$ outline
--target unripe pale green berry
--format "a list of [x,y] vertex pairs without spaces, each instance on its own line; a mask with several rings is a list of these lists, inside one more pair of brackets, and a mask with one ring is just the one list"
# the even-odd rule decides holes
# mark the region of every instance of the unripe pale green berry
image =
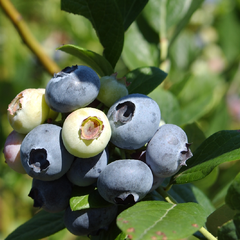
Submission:
[[101,110],[93,108],[88,107],[82,108],[74,111],[65,119],[62,130],[62,138],[65,148],[73,155],[77,157],[84,158],[89,158],[95,156],[104,150],[108,143],[110,139],[111,135],[111,128],[107,117]]
[[57,112],[53,110],[50,108],[49,111],[49,113],[47,117],[47,121],[50,123],[54,121],[55,119],[56,121],[57,116],[58,118],[59,112]]
[[115,73],[110,76],[105,76],[99,79],[101,84],[99,93],[97,97],[97,99],[103,103],[108,107],[111,107],[116,101],[125,96],[128,95],[128,91],[125,84],[126,84],[126,80],[125,78],[119,79],[116,78],[117,74],[118,73]]
[[47,119],[50,109],[45,100],[45,89],[40,88],[38,89],[26,89],[19,93],[12,101],[9,105],[7,111],[8,119],[10,124],[14,130],[20,133],[26,134],[32,130],[32,129],[41,124]]

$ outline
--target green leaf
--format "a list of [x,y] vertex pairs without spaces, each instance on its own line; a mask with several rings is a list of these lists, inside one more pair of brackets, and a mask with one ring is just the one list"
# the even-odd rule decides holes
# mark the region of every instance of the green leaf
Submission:
[[111,204],[103,199],[99,193],[97,189],[90,188],[88,187],[84,188],[79,187],[75,187],[73,194],[73,195],[70,200],[70,206],[73,211],[90,208],[97,208],[110,206]]
[[201,190],[192,184],[184,184],[182,185],[175,185],[170,189],[169,194],[174,197],[173,198],[177,200],[178,203],[194,202],[197,203],[203,207],[207,215],[211,214],[215,209],[210,200]]
[[[188,8],[187,13],[186,11],[182,19],[180,20],[175,28],[175,30],[171,37],[170,45],[171,47],[171,45],[177,37],[181,31],[188,23],[190,19],[193,14],[201,5],[204,1],[205,0],[192,0],[191,3]],[[186,5],[186,0],[185,3]]]
[[64,212],[54,213],[49,213],[43,210],[41,211],[35,215],[29,220],[23,224],[10,234],[5,240],[36,240],[44,238],[57,232],[65,228],[63,221],[63,218]]
[[81,15],[88,19],[91,22],[104,49],[103,54],[106,58],[111,64],[113,68],[114,68],[121,54],[123,46],[124,38],[124,32],[122,15],[115,1],[109,0],[97,0],[99,1],[91,0],[61,0],[61,9],[68,12]]
[[184,238],[189,236],[195,232],[203,226],[206,219],[206,214],[201,206],[195,203],[189,203],[171,204],[166,202],[158,201],[144,201],[138,203],[119,214],[117,218],[117,224],[119,228],[134,240],[151,239],[177,239]]
[[235,212],[231,209],[225,204],[218,208],[208,216],[206,224],[208,230],[215,236],[217,236],[218,229],[224,224],[234,218]]
[[187,162],[188,167],[182,167],[178,173],[174,175],[171,179],[171,183],[175,184],[179,184],[196,181],[201,179],[208,175],[215,167],[222,163],[227,162],[234,161],[240,159],[240,132],[237,130],[223,130],[225,131],[220,131],[214,134],[205,140],[194,152],[192,157]]
[[129,94],[135,93],[139,93],[147,95],[152,91],[159,85],[160,85],[165,78],[166,78],[167,74],[158,68],[154,67],[141,67],[143,68],[138,68],[132,71],[127,73],[126,76],[127,82],[130,82],[130,85],[128,87]]
[[232,220],[226,223],[218,229],[218,240],[239,240],[239,239],[236,233],[236,229],[234,224]]
[[200,128],[196,122],[189,124],[183,126],[183,130],[185,131],[188,137],[188,142],[193,144],[190,147],[191,151],[194,152],[206,138],[203,132]]
[[144,8],[143,13],[145,17],[148,21],[150,25],[154,27],[155,31],[159,33],[160,29],[160,25],[164,23],[160,23],[160,17],[161,11],[165,11],[166,13],[166,17],[164,25],[165,25],[167,30],[168,30],[167,35],[168,39],[173,41],[187,24],[189,21],[193,13],[199,8],[203,1],[204,0],[184,0],[180,1],[176,0],[168,0],[166,1],[166,5],[164,10],[160,9],[160,6],[163,6],[162,2],[166,0],[153,0],[148,3],[146,7]]
[[236,233],[238,237],[239,240],[240,236],[240,213],[236,213],[233,219],[234,225],[235,223]]
[[133,23],[126,33],[125,36],[124,46],[122,54],[122,57],[127,67],[131,70],[139,67],[152,66],[158,67],[160,62],[159,57],[159,50],[156,44],[153,44],[147,41],[139,30],[137,24]]
[[80,59],[81,60],[98,73],[101,77],[103,76],[107,76],[111,75],[114,71],[114,70],[111,65],[106,58],[92,51],[73,45],[69,44],[67,44],[57,48],[57,49],[72,55]]
[[160,108],[161,114],[161,118],[165,123],[169,123],[179,125],[181,122],[181,112],[179,103],[176,97],[170,92],[166,90],[165,91],[162,87],[158,87],[148,95],[150,97],[157,102]]
[[227,203],[229,207],[234,210],[240,210],[240,172],[235,178],[229,188],[225,199],[226,205]]
[[147,3],[149,1],[147,0],[131,0],[133,1],[125,0],[116,0],[116,2],[122,14],[124,28],[125,32],[131,24],[137,17],[143,9]]
[[226,88],[223,78],[217,75],[215,75],[208,73],[210,74],[204,74],[192,75],[186,83],[181,91],[178,95],[178,99],[182,110],[182,124],[191,123],[197,120],[205,115],[216,106],[218,105],[221,100]]

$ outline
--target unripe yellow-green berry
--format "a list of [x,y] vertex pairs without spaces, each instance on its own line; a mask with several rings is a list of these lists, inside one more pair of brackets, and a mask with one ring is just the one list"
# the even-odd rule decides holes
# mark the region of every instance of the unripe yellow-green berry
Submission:
[[20,133],[25,134],[31,131],[32,129],[41,124],[44,123],[48,116],[50,109],[45,100],[45,89],[40,88],[38,89],[26,89],[19,93],[12,101],[9,105],[7,111],[8,119],[10,124],[14,130]]
[[107,116],[101,110],[94,108],[86,107],[73,111],[65,120],[63,124],[62,133],[62,138],[64,145],[68,152],[77,157],[84,158],[89,158],[95,156],[104,150],[108,143],[110,139],[111,135],[111,128]]

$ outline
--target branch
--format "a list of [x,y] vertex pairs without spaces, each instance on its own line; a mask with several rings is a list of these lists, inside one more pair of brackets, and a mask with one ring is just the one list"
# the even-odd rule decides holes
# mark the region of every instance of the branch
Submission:
[[52,75],[57,72],[61,71],[57,64],[45,53],[42,47],[35,38],[32,34],[30,30],[24,21],[22,17],[9,0],[0,0],[0,5],[5,13],[14,25],[17,30],[23,41],[29,48],[37,57],[46,70]]

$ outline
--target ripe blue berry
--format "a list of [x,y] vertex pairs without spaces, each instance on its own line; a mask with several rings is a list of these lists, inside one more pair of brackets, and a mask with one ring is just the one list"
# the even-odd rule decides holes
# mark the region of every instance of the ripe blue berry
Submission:
[[115,145],[120,148],[127,149],[138,149],[145,145],[152,137],[157,130],[159,126],[161,115],[159,107],[157,103],[149,97],[145,95],[141,94],[131,94],[124,97],[119,100],[112,105],[107,114],[111,127],[112,131],[111,142]]
[[66,209],[67,208],[69,204],[69,200],[71,196],[72,189],[72,185],[65,175],[60,178],[53,181],[44,181],[36,179],[32,179],[32,187],[28,196],[32,198],[34,201],[33,207],[37,207],[41,208],[46,211],[54,213],[59,212]]
[[103,208],[92,208],[74,211],[73,212],[69,206],[65,211],[64,219],[64,223],[67,229],[73,234],[78,236],[89,235],[96,235],[98,231],[102,229],[106,229],[111,222],[113,221],[117,214],[117,206],[113,205],[111,205],[111,206]]
[[147,146],[146,153],[146,162],[150,167],[154,175],[160,178],[164,178],[169,177],[175,174],[181,167],[181,166],[186,165],[186,160],[193,156],[189,148],[191,144],[188,143],[187,135],[179,126],[172,124],[163,124],[158,130],[150,141]]
[[31,177],[45,181],[49,181],[57,179],[64,175],[69,169],[75,157],[69,153],[64,146],[61,137],[61,132],[62,128],[56,125],[50,124],[43,124],[38,126],[28,133],[21,144],[20,153],[22,163],[25,170]]
[[98,76],[96,72],[92,69],[86,66],[81,66],[75,65],[77,66],[68,67],[64,69],[60,72],[54,75],[54,76],[48,83],[46,87],[46,91],[45,98],[48,105],[54,110],[58,112],[67,113],[75,110],[79,108],[84,107],[91,103],[97,96],[99,92],[100,86],[100,81]]
[[134,203],[140,200],[149,192],[152,187],[153,181],[153,176],[151,171],[149,167],[143,162],[139,160],[126,159],[124,160],[117,160],[108,164],[104,170],[101,173],[98,179],[97,184],[98,190],[101,196],[107,201],[111,203],[118,204],[128,204]]
[[108,152],[106,148],[104,151],[93,157],[89,158],[76,158],[70,168],[67,174],[68,179],[75,185],[80,186],[88,186],[96,182],[99,176],[103,169],[107,166],[108,160]]

